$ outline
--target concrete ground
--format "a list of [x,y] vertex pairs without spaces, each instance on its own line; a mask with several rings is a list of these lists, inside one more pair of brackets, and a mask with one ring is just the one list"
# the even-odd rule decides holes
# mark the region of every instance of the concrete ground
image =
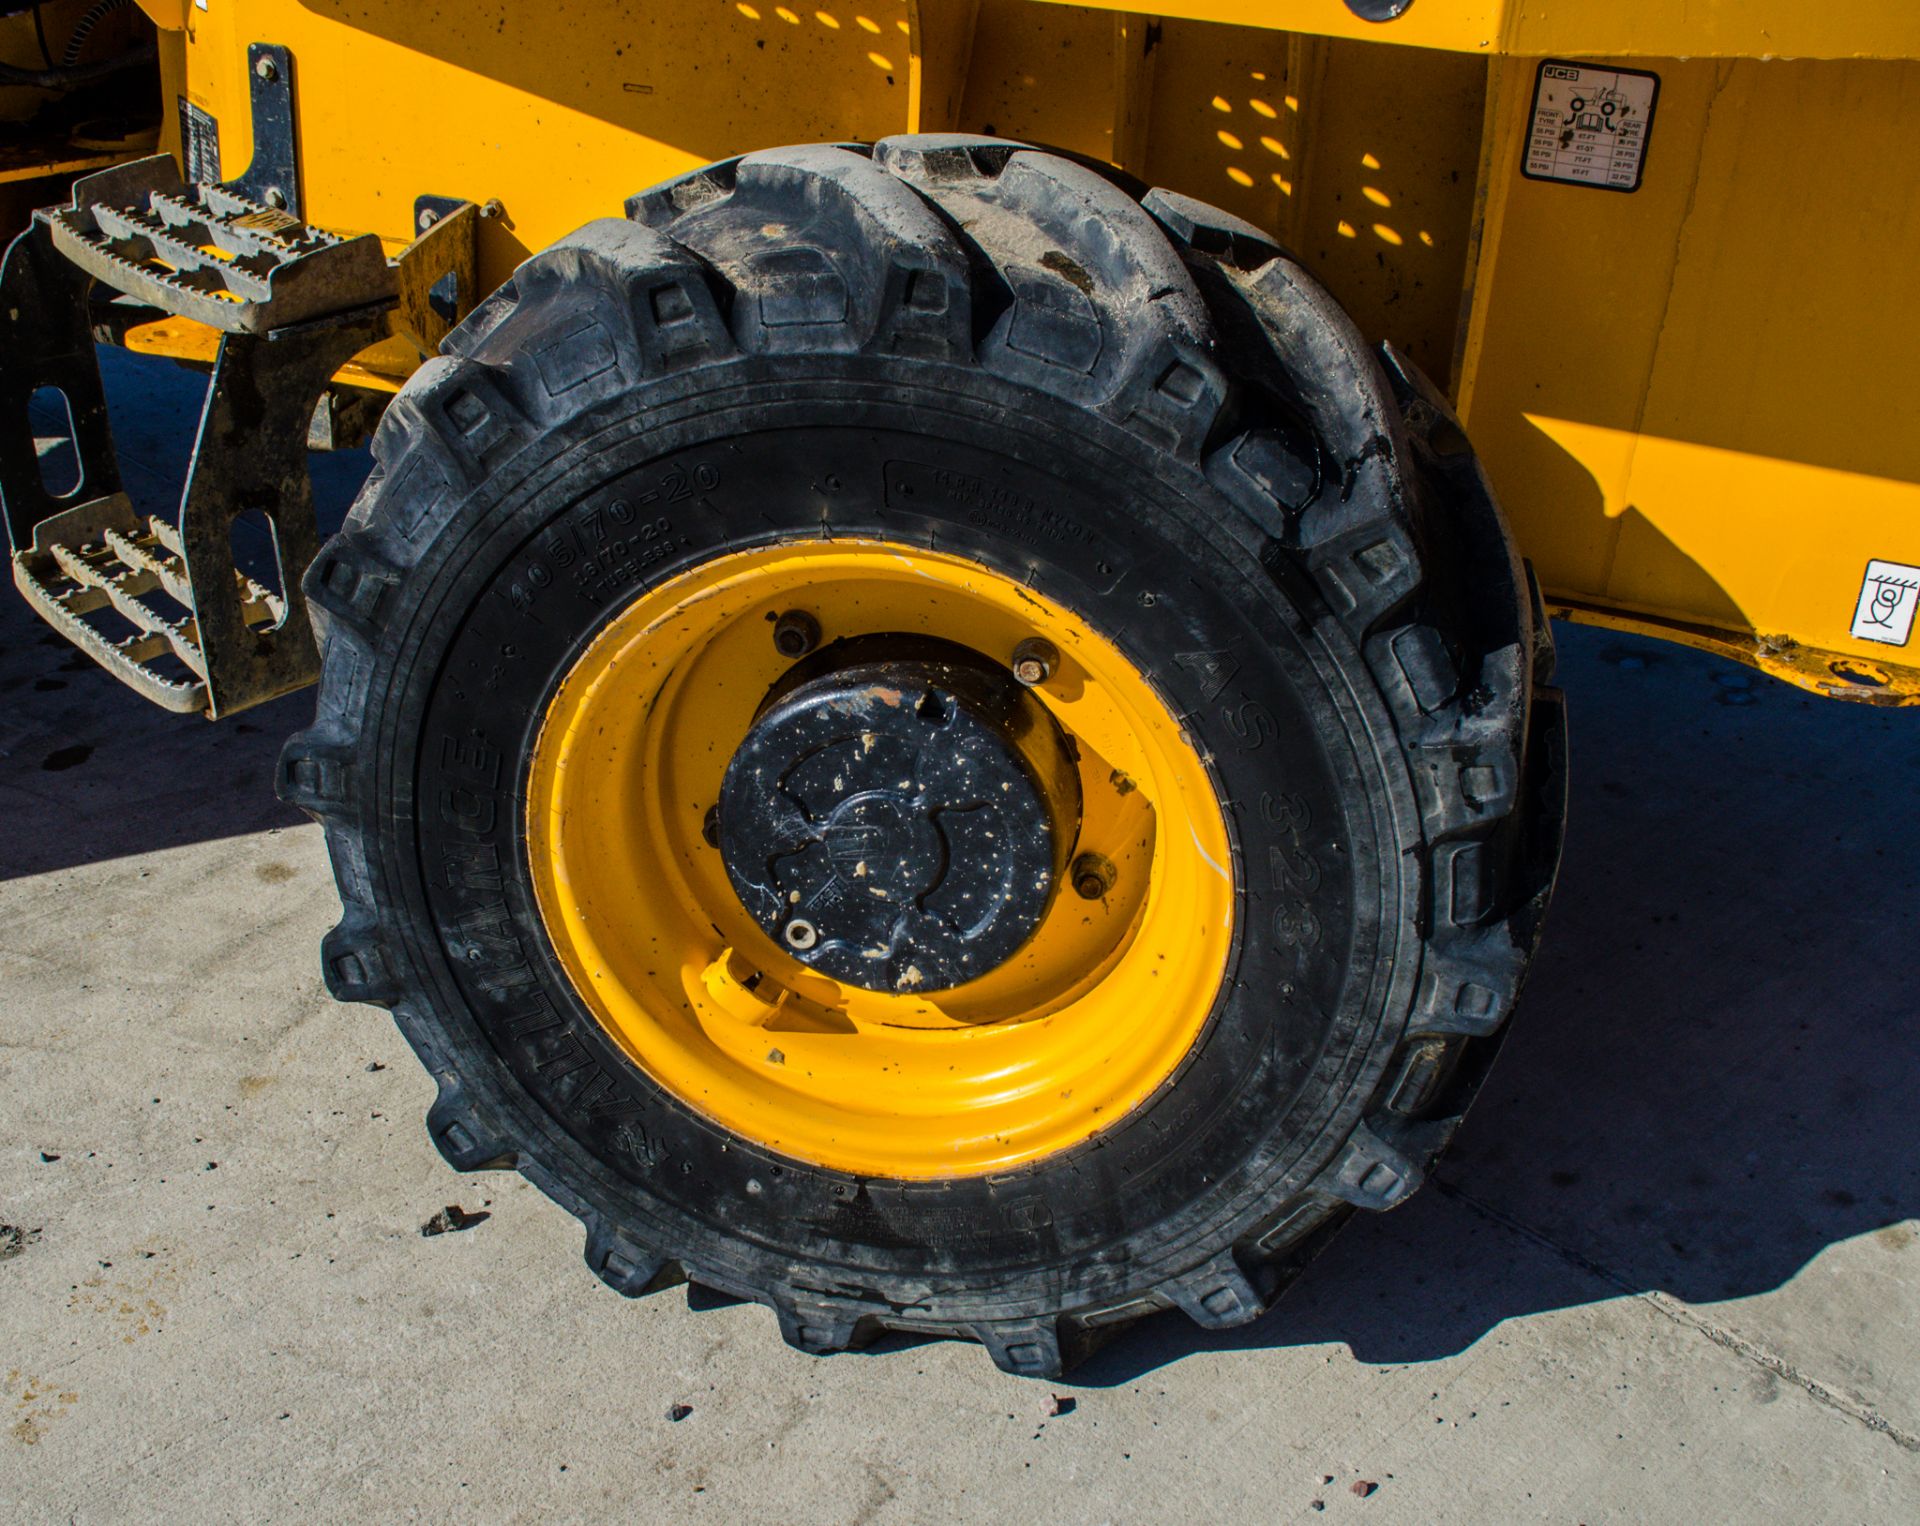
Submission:
[[[585,1272],[578,1226],[515,1175],[450,1173],[420,1127],[432,1089],[381,1010],[334,1005],[321,990],[315,950],[336,909],[318,830],[271,798],[273,754],[311,706],[301,695],[217,726],[160,715],[41,631],[11,593],[0,601],[0,1175],[0,1517],[17,1521],[289,1519],[1158,1522],[1196,1520],[1909,1521],[1920,1517],[1920,1177],[1913,1122],[1920,1070],[1915,984],[1920,718],[1818,701],[1702,655],[1589,631],[1561,632],[1575,727],[1572,835],[1546,945],[1509,1046],[1437,1183],[1402,1211],[1356,1223],[1272,1315],[1225,1337],[1160,1319],[1053,1388],[1003,1377],[974,1346],[903,1343],[823,1361],[789,1351],[765,1311],[678,1291],[627,1304]],[[144,380],[143,406],[121,429],[137,493],[159,498],[178,482],[181,389]],[[420,1226],[446,1204],[487,1216],[466,1231],[422,1238]],[[361,462],[322,464],[333,517]]]

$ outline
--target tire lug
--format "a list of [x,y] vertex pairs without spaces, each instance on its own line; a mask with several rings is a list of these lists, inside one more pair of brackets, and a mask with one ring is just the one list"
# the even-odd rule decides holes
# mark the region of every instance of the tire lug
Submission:
[[1103,855],[1089,852],[1078,855],[1070,866],[1069,877],[1074,889],[1083,899],[1096,900],[1103,898],[1117,883],[1117,870],[1113,863]]
[[816,618],[803,610],[790,610],[780,614],[774,624],[773,639],[777,650],[782,656],[792,660],[806,656],[816,648],[821,638],[821,628]]
[[1039,638],[1029,638],[1022,641],[1014,648],[1012,670],[1017,681],[1025,687],[1034,687],[1046,682],[1059,666],[1059,653],[1051,643]]

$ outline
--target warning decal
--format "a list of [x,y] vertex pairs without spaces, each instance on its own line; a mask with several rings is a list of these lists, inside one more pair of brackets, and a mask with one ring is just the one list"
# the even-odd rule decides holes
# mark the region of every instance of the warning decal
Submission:
[[1625,192],[1639,189],[1659,87],[1659,76],[1647,72],[1547,60],[1539,66],[1522,171],[1526,177]]
[[1907,645],[1912,633],[1916,609],[1920,602],[1920,567],[1875,559],[1869,562],[1851,628],[1851,633],[1855,638],[1899,646]]

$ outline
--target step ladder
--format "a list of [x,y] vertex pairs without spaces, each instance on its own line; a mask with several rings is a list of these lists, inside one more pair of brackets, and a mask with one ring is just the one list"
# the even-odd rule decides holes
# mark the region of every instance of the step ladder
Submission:
[[[39,211],[0,264],[0,492],[17,588],[44,620],[124,682],[166,709],[218,718],[314,682],[319,664],[300,583],[319,542],[306,460],[310,425],[335,373],[358,353],[399,331],[429,353],[454,319],[446,292],[474,284],[473,206],[460,204],[393,260],[375,235],[340,236],[229,186],[186,184],[170,155],[123,164],[74,182],[69,205]],[[177,518],[140,517],[122,487],[96,354],[95,339],[163,315],[189,319],[215,330],[220,338]],[[56,493],[43,476],[29,411],[35,393],[56,390],[66,404],[79,480]],[[237,517],[262,515],[271,529],[279,586],[271,589],[236,566],[231,535]]]

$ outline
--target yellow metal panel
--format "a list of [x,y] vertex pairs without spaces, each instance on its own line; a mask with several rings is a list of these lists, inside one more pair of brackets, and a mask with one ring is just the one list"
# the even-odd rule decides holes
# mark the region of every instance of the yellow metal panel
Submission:
[[1024,0],[981,0],[961,121],[964,130],[1037,141],[1106,159],[1114,159],[1115,95],[1115,23],[1110,12],[1076,7],[1041,7]]
[[1152,105],[1162,29],[1160,22],[1136,13],[1116,13],[1114,19],[1114,92],[1112,162],[1136,174],[1143,174],[1152,128]]
[[1380,48],[1343,40],[1309,40],[1302,43],[1314,66],[1298,93],[1305,116],[1304,154],[1286,237],[1312,270],[1330,285],[1370,339],[1394,341],[1444,387],[1449,379],[1472,226],[1474,173],[1483,123],[1487,64],[1480,59],[1423,48]]
[[497,283],[519,259],[593,217],[618,214],[622,196],[713,158],[779,143],[881,136],[909,126],[909,8],[906,0],[832,0],[803,6],[727,0],[652,6],[501,6],[485,16],[446,13],[405,0],[219,0],[187,14],[189,94],[220,121],[223,168],[238,171],[251,155],[245,45],[267,39],[291,48],[300,110],[300,157],[309,217],[340,232],[373,231],[395,245],[410,238],[413,200],[422,193],[503,200],[507,216],[487,222],[482,234],[482,278]]
[[[16,154],[0,147],[0,186],[72,175],[118,163],[130,157],[124,149],[79,149],[70,144],[58,146],[50,156],[45,150]],[[150,133],[146,141],[153,142]]]
[[1487,54],[1691,57],[1920,58],[1920,7],[1911,0],[1416,0],[1398,19],[1373,23],[1356,16],[1342,0],[1160,0],[1155,9],[1160,16]]
[[1786,58],[1912,58],[1920,55],[1920,6],[1909,0],[1641,0],[1507,0],[1501,48],[1511,54]]
[[1910,355],[1920,348],[1920,313],[1901,252],[1920,247],[1920,211],[1908,146],[1920,129],[1920,66],[1909,63],[1706,61],[1658,63],[1662,87],[1642,190],[1629,196],[1523,179],[1517,172],[1531,99],[1532,64],[1501,65],[1487,230],[1461,387],[1462,409],[1551,597],[1661,622],[1681,622],[1779,651],[1786,641],[1860,662],[1913,666],[1914,652],[1856,639],[1848,633],[1869,559],[1920,564],[1920,400],[1910,382]]
[[1289,39],[1285,34],[1252,28],[1163,23],[1153,53],[1153,94],[1143,161],[1132,166],[1142,177],[1218,205],[1282,236],[1287,234],[1291,200],[1302,152],[1301,98],[1290,79]]
[[908,19],[911,31],[909,130],[916,132],[951,131],[959,123],[980,0],[908,0]]
[[[1122,52],[1117,120],[1145,118],[1144,151],[1120,156],[1141,178],[1198,196],[1276,233],[1303,255],[1373,338],[1393,338],[1443,383],[1449,374],[1472,223],[1473,174],[1481,132],[1486,64],[1478,60],[1424,49],[1377,49],[1250,28],[1165,22],[1148,35],[1148,53],[1130,80]],[[1057,101],[1055,55],[1028,48],[1030,92],[1037,101]],[[994,51],[1019,55],[1030,32],[988,33],[1001,16],[983,16],[982,33]],[[1107,109],[1090,70],[1075,110],[1091,124]],[[1098,18],[1074,11],[1091,48]]]
[[[1335,0],[1175,4],[1174,12],[1246,21],[1237,27],[1019,0],[829,0],[821,7],[697,0],[632,13],[615,5],[504,8],[489,26],[456,27],[404,0],[216,0],[207,12],[185,4],[161,51],[169,102],[180,84],[220,121],[228,173],[248,160],[246,43],[271,39],[294,52],[307,215],[344,233],[371,229],[399,248],[421,193],[504,201],[482,232],[482,284],[637,188],[713,157],[776,143],[954,126],[1033,139],[1120,160],[1149,179],[1227,206],[1280,234],[1319,272],[1371,336],[1400,342],[1435,377],[1453,372],[1462,409],[1551,595],[1569,610],[1731,649],[1804,682],[1824,682],[1836,660],[1888,674],[1888,692],[1920,692],[1920,660],[1847,634],[1868,560],[1920,563],[1920,404],[1901,369],[1920,342],[1920,313],[1894,252],[1920,247],[1920,206],[1906,147],[1920,135],[1920,66],[1909,62],[1713,60],[1713,50],[1805,51],[1915,51],[1920,7],[1852,1],[1787,13],[1768,0],[1596,6],[1524,0],[1419,0],[1400,22],[1371,28]],[[1518,174],[1536,64],[1484,58],[1466,34],[1486,25],[1500,47],[1583,53],[1607,37],[1663,79],[1642,188],[1630,196],[1529,180]],[[1691,18],[1682,60],[1644,54],[1680,50],[1673,14]],[[365,356],[387,386],[405,367]],[[1434,46],[1368,48],[1386,37]]]
[[[1155,0],[1153,13],[1166,20],[1191,20],[1370,41],[1389,41],[1416,46],[1464,51],[1496,51],[1505,9],[1504,0],[1417,0],[1404,15],[1388,23],[1372,23],[1357,17],[1342,0]],[[1094,5],[1119,8],[1117,0],[1087,0]]]
[[1600,589],[1610,566],[1616,528],[1595,497],[1619,504],[1632,454],[1628,443],[1616,443],[1610,455],[1597,437],[1584,455],[1573,455],[1533,422],[1535,417],[1581,420],[1632,433],[1653,363],[1661,308],[1672,277],[1676,234],[1694,192],[1693,172],[1715,65],[1701,62],[1664,68],[1655,132],[1642,188],[1632,196],[1525,180],[1518,171],[1531,105],[1534,65],[1508,62],[1496,68],[1496,129],[1490,153],[1488,215],[1457,399],[1541,577],[1553,587]]

